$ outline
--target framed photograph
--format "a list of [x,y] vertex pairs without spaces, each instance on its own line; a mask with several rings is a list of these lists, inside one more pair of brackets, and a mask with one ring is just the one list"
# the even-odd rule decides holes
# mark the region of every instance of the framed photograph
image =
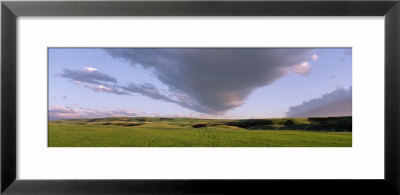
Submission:
[[362,193],[400,194],[398,95],[400,5],[397,0],[379,1],[265,1],[1,1],[1,192],[7,194],[235,194],[272,193],[345,194]]
[[[48,48],[48,121],[48,147],[352,147],[352,57],[352,48],[150,48]],[[306,99],[311,93],[323,95],[293,106],[293,99],[283,97],[297,97],[294,99]],[[271,102],[279,99],[279,106],[274,107]],[[285,78],[290,80],[281,84],[276,82]],[[335,90],[325,92],[327,87]],[[94,64],[90,68],[83,64]]]

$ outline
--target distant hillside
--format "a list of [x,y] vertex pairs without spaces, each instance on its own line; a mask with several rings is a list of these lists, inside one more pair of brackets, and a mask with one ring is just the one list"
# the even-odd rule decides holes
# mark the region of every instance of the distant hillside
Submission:
[[301,118],[284,118],[262,119],[237,119],[233,120],[225,119],[207,119],[185,118],[169,118],[147,117],[120,117],[98,118],[77,119],[55,120],[49,123],[68,123],[90,125],[103,125],[126,126],[139,126],[147,124],[155,125],[158,123],[161,125],[172,125],[181,127],[200,128],[222,127],[226,126],[235,127],[251,130],[294,130],[317,131],[352,132],[352,116],[344,116],[342,117],[323,117]]

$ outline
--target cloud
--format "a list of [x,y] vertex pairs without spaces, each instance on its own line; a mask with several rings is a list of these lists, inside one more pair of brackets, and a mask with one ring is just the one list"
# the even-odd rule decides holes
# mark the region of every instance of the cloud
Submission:
[[134,83],[131,83],[128,85],[121,88],[132,93],[136,93],[149,97],[153,99],[160,100],[177,104],[183,107],[202,113],[212,113],[212,110],[207,110],[203,107],[199,105],[196,101],[184,94],[176,94],[165,92],[167,93],[163,93],[158,89],[154,86],[148,83],[146,83],[138,85]]
[[[78,85],[82,85],[82,83],[87,83],[83,86],[85,87],[92,90],[96,92],[100,92],[111,93],[119,95],[128,95],[129,93],[123,90],[119,89],[118,82],[115,78],[108,75],[104,73],[99,72],[97,68],[85,67],[84,70],[76,70],[64,69],[59,75],[64,78],[68,79],[72,82]],[[65,95],[63,99],[66,99]]]
[[319,58],[320,57],[316,54],[313,54],[311,58],[313,61],[317,61]]
[[276,48],[264,49],[260,48],[254,49],[221,49],[215,48],[199,49],[124,49],[106,49],[107,53],[113,57],[126,61],[133,66],[140,66],[151,71],[156,78],[169,88],[163,91],[149,83],[137,83],[130,81],[128,85],[123,86],[118,83],[117,79],[104,73],[93,67],[86,67],[82,70],[75,70],[65,69],[59,75],[78,85],[81,85],[96,92],[112,93],[119,95],[140,94],[158,100],[174,103],[191,110],[206,114],[221,115],[233,108],[243,105],[251,93],[258,88],[266,86],[291,73],[295,74],[306,75],[310,72],[311,66],[309,60],[315,59],[315,54],[311,55],[311,49],[282,49]]
[[152,48],[136,49],[114,49],[106,49],[106,52],[113,57],[123,60],[134,66],[140,66],[151,71],[158,79],[169,88],[167,92],[163,93],[153,86],[148,84],[131,84],[120,88],[133,93],[138,93],[152,98],[176,103],[189,109],[203,113],[220,115],[233,108],[243,105],[246,101],[249,95],[255,90],[261,87],[266,86],[283,77],[291,73],[306,75],[310,70],[310,64],[308,60],[312,59],[311,49],[251,48],[225,48],[189,49],[191,48],[179,49],[156,49]]
[[[93,118],[116,117],[122,116],[133,117],[150,117],[173,118],[193,118],[216,119],[220,119],[221,117],[214,115],[205,114],[199,113],[189,113],[181,114],[177,113],[173,114],[149,113],[143,112],[136,112],[132,109],[125,109],[109,110],[105,111],[93,109],[86,109],[81,107],[77,104],[69,106],[61,106],[55,105],[49,107],[49,120],[71,119],[86,118]],[[225,116],[222,118],[234,118],[236,117],[230,116]]]
[[56,105],[54,106],[49,107],[49,120],[67,119],[86,118],[98,118],[111,117],[124,116],[128,116],[133,117],[138,115],[131,109],[127,109],[127,110],[120,109],[112,111],[105,111],[89,109],[74,109],[70,107],[65,107]]
[[64,69],[59,75],[64,78],[68,79],[76,83],[76,84],[87,83],[102,85],[104,85],[108,86],[109,84],[113,84],[117,83],[117,80],[113,77],[109,76],[106,74],[100,72],[97,70],[98,69],[85,67],[85,69],[83,70],[76,70]]
[[123,89],[130,92],[142,94],[142,95],[147,96],[153,99],[170,101],[171,103],[172,99],[171,99],[167,96],[163,94],[155,87],[152,84],[146,83],[138,85],[134,83],[131,83],[126,86],[122,86],[122,90]]
[[84,67],[84,68],[87,72],[91,72],[98,71],[98,69],[96,68],[88,67]]
[[348,88],[349,89],[339,88],[326,94],[325,94],[318,98],[303,102],[301,105],[290,107],[288,112],[286,114],[287,117],[312,117],[335,116],[352,116],[352,87]]
[[65,107],[57,106],[58,105],[50,107],[49,112],[50,113],[75,113],[75,110],[74,110],[69,107]]
[[109,87],[102,85],[92,86],[94,85],[86,85],[83,87],[85,87],[94,91],[97,92],[113,93],[119,95],[128,95],[130,94],[125,91],[118,89],[118,86],[114,87]]
[[292,71],[293,69],[293,72],[300,74],[308,74],[310,70],[310,64],[308,62],[305,62],[301,63],[297,65],[293,66]]

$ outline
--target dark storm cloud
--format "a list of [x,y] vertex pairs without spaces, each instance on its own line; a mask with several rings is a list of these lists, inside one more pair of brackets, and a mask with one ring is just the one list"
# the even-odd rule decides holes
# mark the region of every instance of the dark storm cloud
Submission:
[[97,70],[97,69],[85,67],[85,70],[76,70],[64,69],[59,75],[64,78],[69,79],[76,82],[82,82],[94,84],[107,85],[109,85],[105,83],[117,83],[117,80],[114,78],[98,71]]
[[318,98],[312,99],[313,100],[303,102],[301,105],[290,107],[288,112],[286,114],[287,117],[311,117],[334,116],[352,116],[352,88],[350,87],[349,89],[339,88],[332,92],[325,94]]
[[139,49],[124,49],[106,49],[106,52],[113,57],[129,62],[133,66],[139,66],[151,70],[156,77],[169,88],[169,90],[174,97],[170,97],[161,93],[154,87],[143,85],[129,85],[122,88],[128,91],[142,94],[150,97],[176,103],[185,107],[199,112],[211,114],[222,114],[231,109],[244,104],[249,95],[256,89],[268,85],[290,73],[301,74],[308,74],[310,67],[309,61],[312,61],[312,54],[310,49],[279,49],[275,48],[265,49],[221,49],[217,48],[213,49]]

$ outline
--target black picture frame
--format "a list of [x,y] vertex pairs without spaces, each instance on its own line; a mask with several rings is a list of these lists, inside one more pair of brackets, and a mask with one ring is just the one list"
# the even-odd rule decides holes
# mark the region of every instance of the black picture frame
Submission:
[[[1,1],[1,174],[1,192],[5,194],[149,194],[300,194],[304,193],[311,194],[400,194],[400,189],[400,118],[400,5],[399,0],[346,0],[336,1],[314,0],[299,0],[279,1],[273,0],[251,1],[182,1],[175,0],[171,1],[25,1]],[[17,71],[16,48],[17,20],[18,16],[385,16],[385,160],[385,175],[383,180],[24,180],[16,179],[16,127]]]

